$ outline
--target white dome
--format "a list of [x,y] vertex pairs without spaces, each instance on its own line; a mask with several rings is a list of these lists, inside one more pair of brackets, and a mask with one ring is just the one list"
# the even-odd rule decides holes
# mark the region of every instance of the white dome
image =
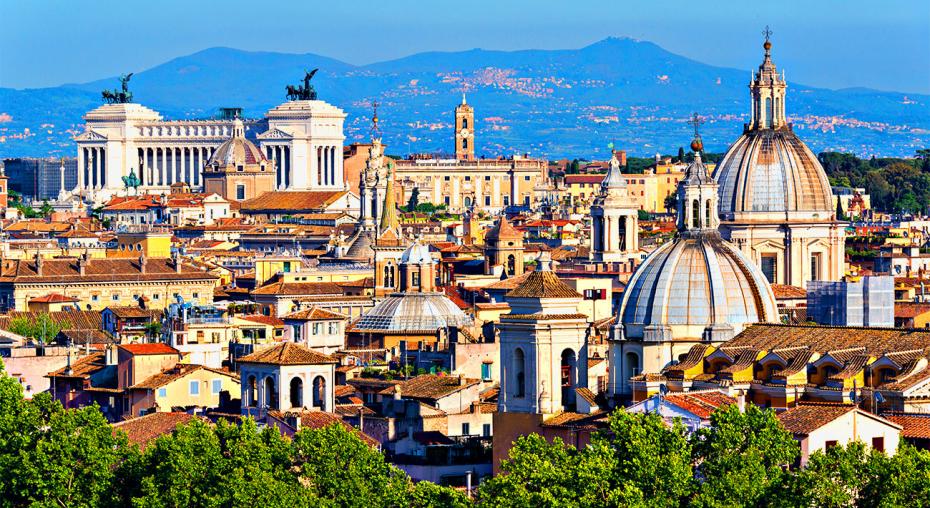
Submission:
[[380,302],[362,316],[353,327],[357,331],[431,331],[448,327],[464,327],[472,325],[472,319],[442,293],[395,293]]
[[418,239],[403,252],[399,260],[399,264],[430,264],[435,263],[430,252],[429,246],[421,243]]
[[708,328],[730,330],[730,334],[738,333],[749,324],[759,322],[776,322],[778,317],[776,302],[769,283],[759,269],[741,254],[735,246],[721,239],[717,230],[696,233],[684,233],[673,241],[658,248],[637,269],[627,287],[619,314],[626,338],[642,338],[648,327],[671,327],[672,338],[700,338]]

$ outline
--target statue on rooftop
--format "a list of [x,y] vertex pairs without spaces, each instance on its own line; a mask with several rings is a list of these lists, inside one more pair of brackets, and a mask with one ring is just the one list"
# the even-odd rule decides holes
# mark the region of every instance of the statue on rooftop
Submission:
[[298,86],[290,85],[286,86],[287,96],[288,100],[317,100],[317,94],[310,82],[319,69],[317,68],[305,73],[303,80],[303,85]]
[[131,103],[134,95],[129,91],[128,84],[134,73],[129,73],[119,77],[121,86],[120,89],[108,90],[102,91],[102,97],[107,104],[114,104]]

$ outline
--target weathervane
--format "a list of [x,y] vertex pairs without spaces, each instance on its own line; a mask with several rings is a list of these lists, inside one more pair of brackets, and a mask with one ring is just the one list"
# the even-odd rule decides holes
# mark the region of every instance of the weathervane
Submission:
[[773,33],[773,32],[768,25],[766,25],[764,31],[762,32],[765,38],[765,41],[768,42],[770,41],[770,37]]

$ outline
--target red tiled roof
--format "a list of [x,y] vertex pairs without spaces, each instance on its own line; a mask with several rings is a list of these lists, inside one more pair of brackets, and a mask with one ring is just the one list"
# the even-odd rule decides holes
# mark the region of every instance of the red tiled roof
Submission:
[[930,304],[926,303],[906,302],[895,302],[894,307],[894,317],[902,319],[911,319],[930,312]]
[[806,435],[846,414],[851,411],[855,410],[855,406],[851,405],[831,404],[825,404],[809,405],[805,404],[793,407],[777,415],[785,429],[794,434]]
[[298,412],[269,411],[268,415],[286,424],[289,418],[299,418],[299,428],[321,429],[334,424],[339,424],[354,432],[358,432],[358,436],[367,444],[372,447],[378,446],[379,442],[366,434],[359,431],[344,421],[338,416],[332,413],[312,410],[302,410]]
[[284,323],[281,319],[275,316],[269,316],[258,314],[250,315],[239,316],[241,319],[249,321],[267,325],[275,327],[283,327]]
[[127,351],[134,355],[142,356],[143,355],[180,355],[180,351],[164,343],[140,343],[136,344],[121,344],[118,347]]
[[565,175],[564,181],[566,185],[577,184],[600,184],[604,179],[607,175],[601,174],[585,175],[576,174],[572,175]]
[[399,388],[401,397],[416,399],[428,399],[432,400],[444,397],[457,392],[463,389],[480,383],[479,379],[460,378],[456,376],[445,376],[426,374],[409,379],[394,386],[386,388],[379,393],[383,395],[393,395]]
[[113,424],[112,426],[114,434],[119,431],[125,432],[130,442],[134,443],[143,448],[158,437],[172,433],[177,426],[188,423],[195,419],[208,420],[187,413],[177,412],[156,412],[136,418]]
[[276,191],[266,193],[260,196],[241,203],[241,211],[245,213],[255,213],[281,211],[306,212],[321,211],[347,193],[343,191]]
[[80,274],[79,261],[73,258],[42,259],[41,274],[37,272],[37,267],[34,260],[3,260],[0,264],[0,281],[19,283],[40,283],[49,282],[58,283],[70,281],[93,282],[179,280],[217,280],[216,276],[183,263],[178,273],[173,260],[165,258],[146,258],[144,272],[141,268],[139,260],[134,258],[91,258],[84,263],[84,274]]
[[284,316],[283,319],[288,320],[304,320],[308,321],[323,320],[342,320],[347,319],[346,315],[334,312],[324,309],[316,307],[312,307],[312,308],[299,311]]
[[693,393],[671,394],[664,397],[664,400],[689,412],[697,416],[702,419],[708,419],[713,412],[717,409],[724,406],[733,405],[738,402],[735,398],[719,392],[705,392],[701,393]]
[[276,295],[293,296],[316,295],[343,295],[342,289],[339,285],[329,282],[275,282],[256,289],[252,291],[252,295]]
[[801,299],[806,298],[807,294],[806,290],[800,287],[790,285],[776,284],[770,284],[776,299]]
[[283,365],[305,365],[338,363],[336,359],[332,357],[310,349],[302,345],[290,342],[284,342],[284,343],[249,354],[239,359],[239,363],[249,363]]
[[884,417],[902,427],[901,437],[913,439],[926,439],[930,440],[930,414],[892,414]]
[[67,303],[80,301],[78,299],[57,293],[51,293],[46,295],[34,298],[29,300],[29,303]]
[[510,291],[506,294],[507,298],[580,298],[583,296],[563,282],[559,278],[554,272],[546,270],[535,270],[523,281],[514,289]]

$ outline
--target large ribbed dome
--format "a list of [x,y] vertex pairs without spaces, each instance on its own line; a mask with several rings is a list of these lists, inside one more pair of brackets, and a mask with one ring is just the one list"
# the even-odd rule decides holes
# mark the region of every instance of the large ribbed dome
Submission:
[[380,302],[362,316],[354,325],[354,331],[406,331],[410,332],[435,331],[440,328],[453,327],[464,327],[472,325],[472,319],[442,293],[395,293]]
[[719,211],[723,220],[732,220],[734,214],[745,212],[806,212],[811,218],[830,219],[833,212],[831,188],[823,168],[813,153],[788,127],[775,129],[756,129],[747,131],[730,147],[713,174],[720,187]]
[[674,338],[700,337],[703,330],[709,327],[731,327],[736,334],[749,323],[778,321],[777,307],[771,288],[761,271],[738,251],[736,247],[722,240],[715,229],[698,233],[686,233],[655,250],[637,270],[628,285],[619,313],[627,337],[642,337],[645,328],[654,325],[681,326]]

